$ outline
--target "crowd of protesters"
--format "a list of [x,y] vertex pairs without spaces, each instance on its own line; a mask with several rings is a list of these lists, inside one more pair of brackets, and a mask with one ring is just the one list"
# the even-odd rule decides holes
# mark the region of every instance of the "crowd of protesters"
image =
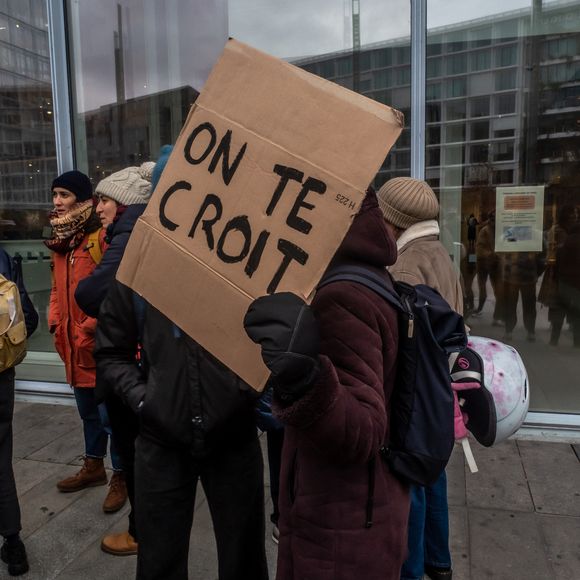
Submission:
[[[371,290],[349,280],[321,287],[310,306],[294,294],[282,293],[259,298],[251,304],[243,323],[249,337],[261,345],[263,360],[272,372],[268,392],[274,413],[267,428],[261,425],[257,393],[152,305],[114,278],[130,236],[158,181],[172,147],[164,147],[158,161],[118,171],[93,186],[87,176],[77,170],[64,173],[53,180],[52,238],[45,243],[52,252],[52,287],[48,323],[76,400],[84,437],[83,464],[77,474],[57,482],[58,492],[69,493],[109,483],[102,510],[111,513],[130,503],[127,531],[102,538],[102,550],[115,556],[137,555],[137,578],[141,580],[188,578],[188,554],[198,480],[208,500],[216,539],[220,580],[267,579],[263,468],[257,426],[269,431],[269,460],[274,504],[273,537],[278,543],[277,579],[351,579],[357,576],[380,580],[451,578],[445,475],[429,488],[413,488],[393,474],[384,461],[374,461],[388,436],[397,357],[398,325],[396,309]],[[439,239],[437,197],[424,181],[399,177],[386,183],[376,195],[371,188],[329,267],[349,265],[366,268],[391,285],[393,278],[435,286],[458,313],[463,309],[459,279]],[[5,537],[1,555],[14,576],[28,571],[26,551],[19,536],[20,518],[11,465],[11,429],[15,371],[0,372],[0,395],[8,400],[0,418],[0,533]],[[103,460],[109,450],[113,471],[109,479]],[[429,510],[439,513],[436,526]]]

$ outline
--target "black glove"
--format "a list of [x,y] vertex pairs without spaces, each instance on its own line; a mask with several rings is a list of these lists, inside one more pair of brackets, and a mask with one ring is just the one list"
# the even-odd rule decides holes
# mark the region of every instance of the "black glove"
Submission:
[[261,344],[263,361],[272,373],[274,386],[277,394],[282,400],[287,402],[300,398],[311,388],[319,371],[318,358],[320,341],[317,323],[309,306],[299,297],[291,293],[285,292],[258,298],[252,302],[244,319],[244,326],[247,334],[255,342]]

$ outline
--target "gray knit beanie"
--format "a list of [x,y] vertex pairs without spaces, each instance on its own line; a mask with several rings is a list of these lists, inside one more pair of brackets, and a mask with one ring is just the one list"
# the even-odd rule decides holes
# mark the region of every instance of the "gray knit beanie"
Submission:
[[103,195],[112,199],[121,205],[129,205],[141,203],[147,203],[152,193],[151,186],[152,173],[155,166],[155,162],[145,162],[139,167],[129,167],[112,174],[100,181],[95,190],[96,195]]
[[379,190],[377,194],[378,202],[386,221],[401,229],[406,229],[416,223],[437,218],[439,211],[439,205],[436,195],[425,181],[407,177],[397,177],[386,182]]

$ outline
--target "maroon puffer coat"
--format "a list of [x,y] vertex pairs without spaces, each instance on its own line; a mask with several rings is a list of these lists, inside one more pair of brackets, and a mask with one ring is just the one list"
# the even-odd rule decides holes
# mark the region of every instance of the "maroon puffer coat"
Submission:
[[[406,554],[409,501],[408,487],[394,477],[378,454],[389,429],[389,404],[394,382],[398,336],[396,312],[383,299],[367,288],[352,282],[338,282],[323,287],[316,296],[311,306],[320,325],[322,341],[321,357],[322,371],[314,388],[304,397],[290,407],[282,408],[275,402],[277,414],[286,426],[282,463],[279,505],[281,513],[277,580],[398,580]],[[397,259],[396,243],[386,228],[374,195],[368,195],[332,264],[350,264],[368,267],[379,274]],[[372,503],[372,526],[366,524]]]

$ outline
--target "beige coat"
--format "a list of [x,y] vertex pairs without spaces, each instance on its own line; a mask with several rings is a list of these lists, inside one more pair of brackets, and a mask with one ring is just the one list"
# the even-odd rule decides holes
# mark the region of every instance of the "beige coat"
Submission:
[[[406,239],[404,245],[399,250],[397,261],[389,270],[395,280],[405,282],[412,285],[425,284],[437,290],[456,312],[463,315],[463,298],[459,275],[454,267],[448,252],[435,234],[419,237],[422,231],[419,223],[406,230],[404,235]],[[412,227],[417,234],[417,238],[413,234]]]

